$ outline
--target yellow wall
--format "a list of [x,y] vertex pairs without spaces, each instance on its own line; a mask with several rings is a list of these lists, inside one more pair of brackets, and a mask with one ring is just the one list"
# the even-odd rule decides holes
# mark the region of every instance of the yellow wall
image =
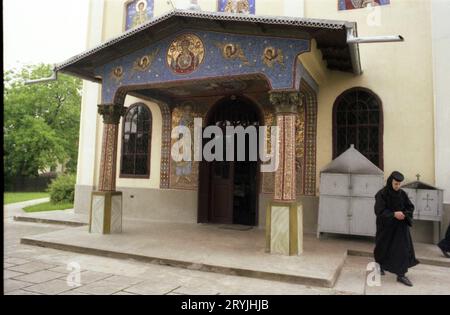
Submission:
[[418,0],[395,0],[389,5],[379,7],[381,22],[379,26],[370,26],[367,22],[374,12],[367,9],[336,11],[336,0],[305,0],[305,17],[357,21],[358,36],[395,35],[403,35],[406,41],[402,43],[394,43],[360,44],[361,65],[364,73],[360,76],[325,70],[328,76],[317,76],[322,70],[315,71],[311,61],[307,62],[306,67],[313,70],[313,74],[320,79],[320,91],[318,97],[318,134],[317,163],[318,175],[321,168],[332,159],[332,107],[337,96],[347,89],[356,86],[368,87],[382,99],[384,122],[384,164],[386,177],[392,171],[397,169],[404,173],[407,181],[414,180],[417,173],[421,173],[421,180],[434,184],[434,137],[433,102],[430,5],[428,1]]

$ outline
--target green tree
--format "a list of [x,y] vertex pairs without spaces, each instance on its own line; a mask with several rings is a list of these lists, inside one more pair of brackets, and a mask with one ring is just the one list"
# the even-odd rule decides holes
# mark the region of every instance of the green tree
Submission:
[[10,177],[18,175],[25,176],[37,176],[38,172],[61,163],[65,164],[68,171],[76,171],[81,99],[81,80],[67,75],[59,75],[58,80],[29,85],[23,84],[28,80],[49,77],[51,73],[51,65],[40,64],[22,67],[22,69],[4,72],[4,165],[5,177]]

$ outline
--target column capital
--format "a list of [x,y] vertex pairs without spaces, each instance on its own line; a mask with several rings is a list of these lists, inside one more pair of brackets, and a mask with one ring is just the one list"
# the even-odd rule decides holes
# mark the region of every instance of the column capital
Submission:
[[297,91],[279,91],[273,90],[275,91],[269,91],[269,99],[272,105],[274,106],[276,114],[280,114],[297,113],[298,109],[302,102],[301,92]]
[[120,121],[120,117],[124,115],[127,109],[123,106],[110,103],[111,104],[101,104],[97,105],[98,109],[98,113],[103,116],[103,122],[106,124],[118,124]]

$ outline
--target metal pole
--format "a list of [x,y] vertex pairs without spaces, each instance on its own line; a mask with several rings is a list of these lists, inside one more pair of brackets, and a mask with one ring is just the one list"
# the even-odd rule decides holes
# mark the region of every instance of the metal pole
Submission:
[[33,84],[46,82],[50,81],[54,81],[57,80],[57,72],[55,71],[55,67],[53,67],[52,72],[53,72],[51,76],[50,77],[38,79],[25,81],[24,85],[29,85]]

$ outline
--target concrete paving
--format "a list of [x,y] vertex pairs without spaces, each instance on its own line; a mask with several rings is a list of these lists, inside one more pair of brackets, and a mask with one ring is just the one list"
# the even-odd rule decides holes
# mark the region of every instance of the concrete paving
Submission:
[[109,235],[91,234],[87,232],[87,227],[72,228],[69,233],[64,230],[21,238],[21,242],[25,244],[42,246],[71,251],[121,258],[131,258],[149,262],[153,262],[196,270],[211,271],[233,275],[241,275],[251,277],[327,287],[333,286],[346,258],[346,249],[341,246],[329,246],[327,242],[323,242],[310,235],[304,243],[304,253],[299,256],[293,256],[271,255],[265,252],[265,241],[264,230],[255,228],[251,230],[241,231],[220,228],[216,225],[205,225],[123,220],[123,233]]
[[14,203],[6,205],[4,205],[4,219],[11,218],[15,215],[22,215],[27,213],[23,211],[23,208],[28,206],[46,202],[50,201],[48,197],[44,198],[36,199],[22,202]]
[[[395,282],[395,276],[391,274],[381,277],[380,286],[368,284],[369,271],[365,271],[372,258],[361,256],[347,256],[334,288],[327,288],[231,275],[151,264],[129,259],[119,259],[108,257],[103,257],[21,244],[19,240],[23,237],[52,232],[65,231],[68,235],[79,228],[70,228],[58,225],[20,222],[14,221],[10,218],[5,220],[4,280],[5,294],[10,295],[60,294],[67,295],[107,294],[118,295],[147,294],[189,295],[202,294],[256,294],[294,295],[309,294],[317,295],[342,294],[450,294],[450,268],[423,264],[411,269],[408,275],[415,285],[411,288]],[[328,239],[325,241],[335,247],[344,246],[341,239]],[[79,284],[68,281],[74,279],[79,274]],[[80,274],[74,272],[74,266],[80,267]],[[354,241],[354,249],[361,245],[359,241]]]

